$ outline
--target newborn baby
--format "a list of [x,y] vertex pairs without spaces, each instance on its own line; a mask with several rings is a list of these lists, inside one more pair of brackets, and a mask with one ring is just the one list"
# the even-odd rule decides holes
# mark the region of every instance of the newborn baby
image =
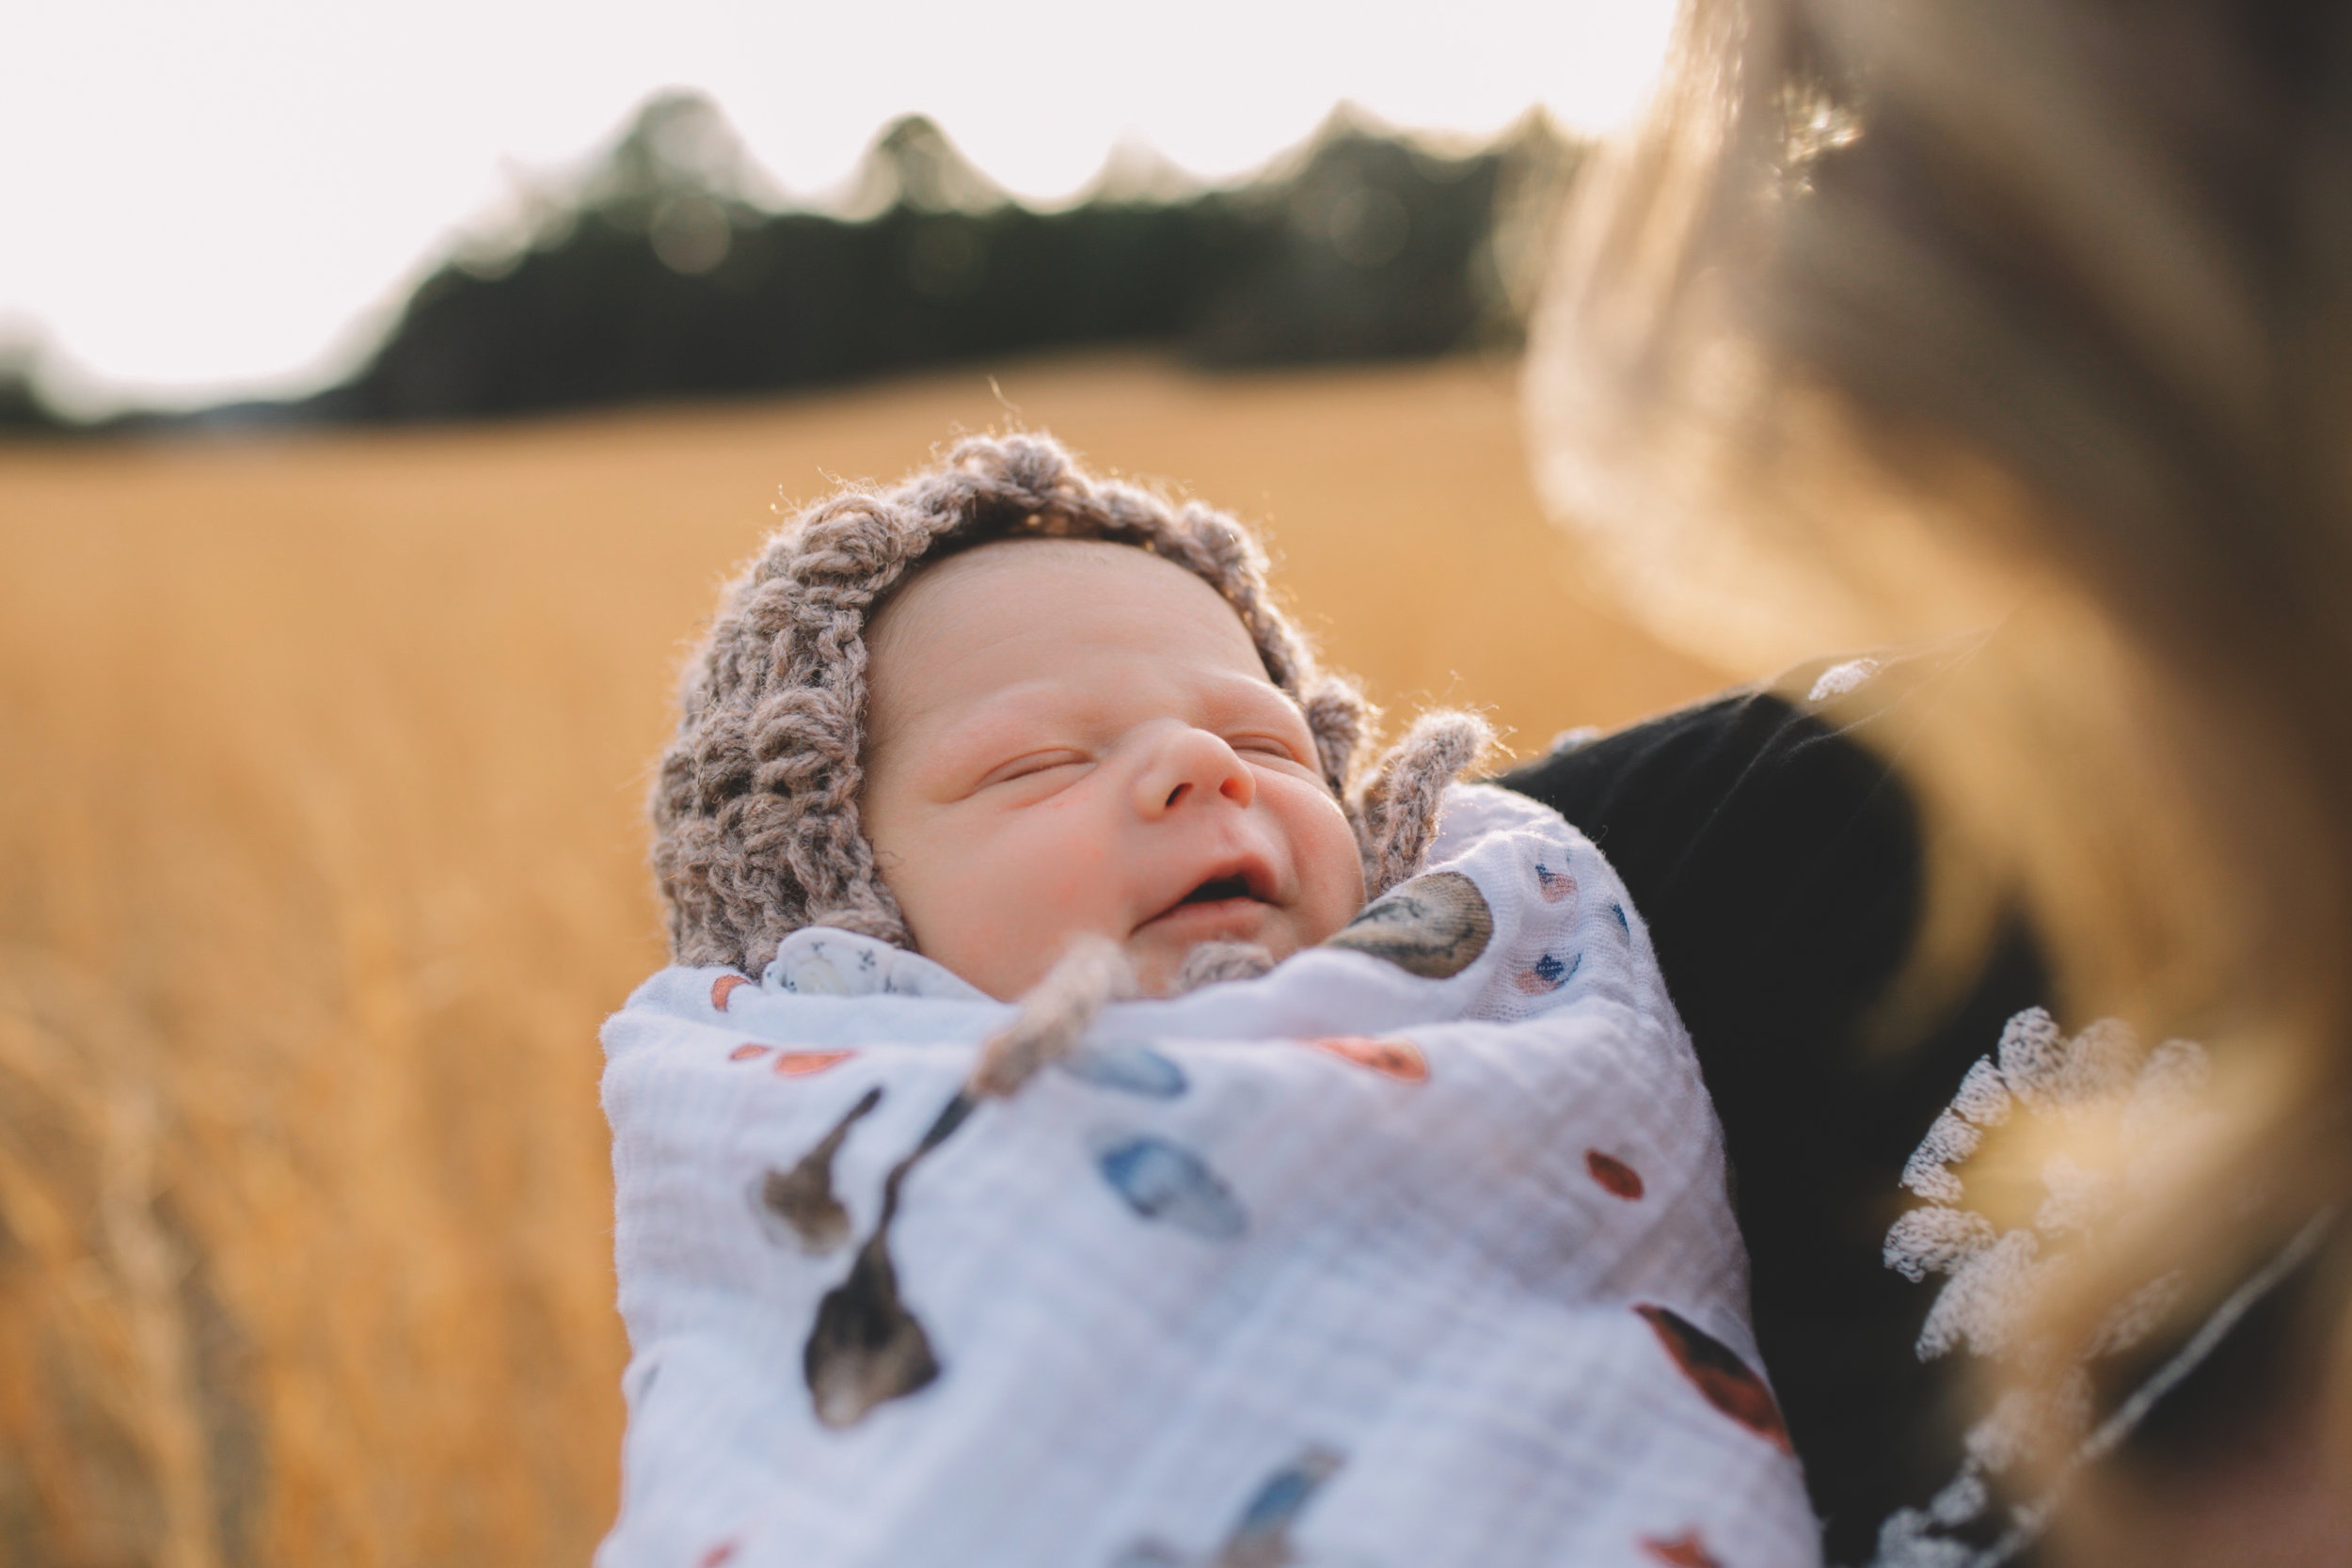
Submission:
[[691,672],[653,811],[675,958],[606,1026],[621,1306],[632,1340],[622,1510],[598,1563],[1125,1568],[1815,1561],[1815,1528],[1745,1322],[1743,1262],[1724,1196],[1720,1137],[1642,927],[1598,852],[1551,812],[1498,789],[1453,784],[1484,738],[1464,715],[1426,717],[1377,765],[1359,761],[1368,716],[1353,687],[1323,673],[1266,592],[1262,553],[1228,517],[1088,479],[1046,439],[965,442],[947,466],[888,493],[850,491],[804,514],[735,587]]

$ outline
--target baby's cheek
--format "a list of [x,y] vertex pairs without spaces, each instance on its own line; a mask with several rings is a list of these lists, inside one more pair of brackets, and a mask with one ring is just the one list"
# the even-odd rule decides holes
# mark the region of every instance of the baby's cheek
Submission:
[[1078,822],[1064,823],[1048,814],[1043,814],[1007,851],[999,866],[1000,895],[1009,902],[1008,924],[1022,927],[1032,942],[1095,927],[1115,870],[1101,845],[1083,832],[1052,831],[1058,828],[1077,829]]
[[1335,896],[1313,908],[1303,910],[1295,922],[1296,949],[1318,945],[1342,930],[1360,909],[1360,901],[1342,896]]
[[1093,905],[1102,904],[1113,868],[1103,847],[1083,837],[1072,839],[1056,837],[1037,847],[1031,861],[1036,878],[1032,892],[1041,904],[1061,917],[1080,917]]
[[1317,792],[1316,808],[1303,822],[1295,841],[1303,892],[1297,920],[1301,946],[1314,945],[1339,931],[1360,911],[1366,897],[1361,859],[1352,829],[1335,803]]
[[1113,870],[1101,846],[1041,832],[1011,833],[984,851],[967,853],[953,882],[957,942],[974,968],[984,969],[997,983],[981,982],[986,990],[1023,989],[1042,974],[1068,937],[1088,930],[1120,938],[1126,934],[1104,913],[1111,902],[1105,895]]

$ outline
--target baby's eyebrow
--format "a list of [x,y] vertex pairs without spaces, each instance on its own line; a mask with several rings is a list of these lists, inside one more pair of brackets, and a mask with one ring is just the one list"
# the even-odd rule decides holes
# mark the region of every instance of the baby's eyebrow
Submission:
[[1304,705],[1295,695],[1267,679],[1238,676],[1233,677],[1236,688],[1246,690],[1262,702],[1269,698],[1289,715],[1297,718],[1303,724],[1307,721]]
[[948,772],[977,767],[982,773],[1033,744],[1034,731],[1055,726],[1056,721],[1073,721],[1072,728],[1084,728],[1084,713],[1072,713],[1070,704],[1055,701],[1050,685],[1041,683],[994,691],[957,715],[934,737],[924,763]]

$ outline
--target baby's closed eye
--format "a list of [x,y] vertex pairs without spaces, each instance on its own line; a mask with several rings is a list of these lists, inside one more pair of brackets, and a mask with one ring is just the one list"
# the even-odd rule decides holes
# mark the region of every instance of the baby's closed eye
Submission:
[[1069,748],[1055,748],[1024,754],[1001,763],[983,775],[977,787],[984,789],[1002,784],[1041,778],[1058,769],[1086,766],[1094,760],[1089,753]]
[[1226,742],[1237,755],[1260,766],[1272,765],[1289,772],[1303,771],[1314,777],[1321,777],[1308,743],[1267,732],[1226,736]]

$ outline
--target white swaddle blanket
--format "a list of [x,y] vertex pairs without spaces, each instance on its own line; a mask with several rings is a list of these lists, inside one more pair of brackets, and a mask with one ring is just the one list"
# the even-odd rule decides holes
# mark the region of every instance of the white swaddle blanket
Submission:
[[614,1133],[619,1299],[632,1342],[621,1515],[598,1554],[599,1568],[1425,1568],[1625,1563],[1765,1568],[1819,1561],[1818,1533],[1745,1321],[1744,1260],[1726,1201],[1720,1133],[1642,925],[1599,853],[1550,811],[1496,788],[1455,787],[1427,872],[1376,902],[1345,931],[1259,978],[1103,1009],[1076,1052],[1004,1101],[961,1098],[978,1044],[1014,1013],[920,956],[825,927],[793,934],[758,982],[716,969],[666,969],[607,1023],[604,1101]]

